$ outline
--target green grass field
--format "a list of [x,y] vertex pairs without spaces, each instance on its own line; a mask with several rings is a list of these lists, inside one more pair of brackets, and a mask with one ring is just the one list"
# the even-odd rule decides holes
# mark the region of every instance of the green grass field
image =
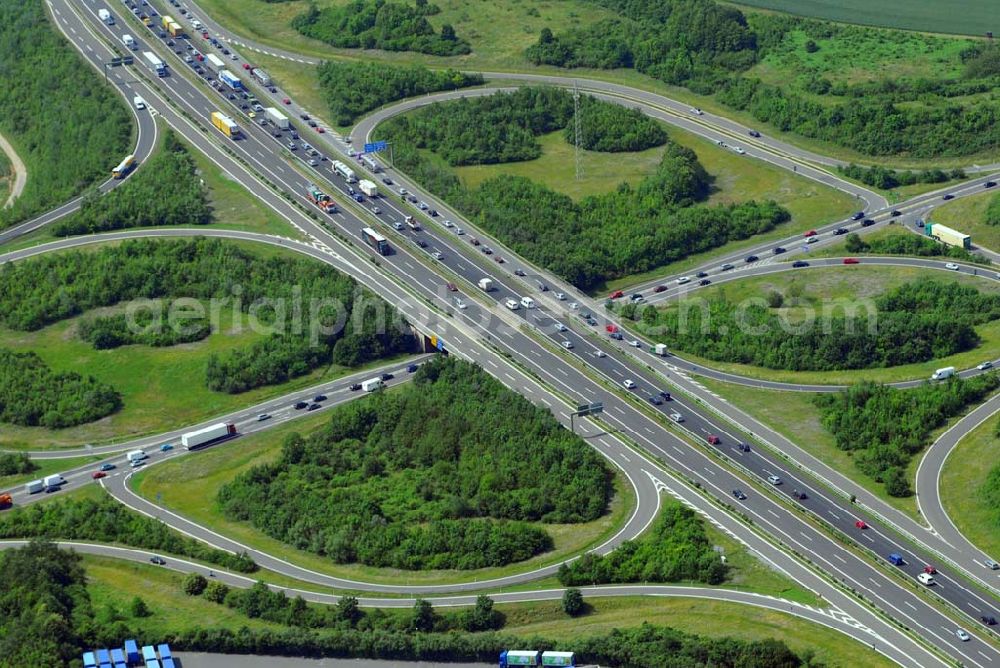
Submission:
[[[790,323],[800,322],[809,312],[821,316],[824,308],[848,310],[863,307],[864,303],[904,283],[931,278],[941,281],[953,281],[973,286],[982,292],[993,293],[1000,292],[1000,286],[996,282],[968,275],[909,267],[861,266],[795,270],[771,276],[760,276],[709,287],[691,299],[708,299],[723,294],[733,303],[750,298],[763,298],[774,289],[789,298],[793,285],[802,292],[796,304],[786,301],[789,305],[777,310],[785,315]],[[893,382],[929,377],[936,368],[953,365],[959,368],[970,368],[985,360],[1000,357],[1000,320],[975,327],[983,342],[975,349],[930,361],[887,368],[828,371],[788,371],[703,359],[690,355],[685,357],[709,367],[749,377],[793,383],[826,384],[848,384],[862,380]]]
[[908,0],[905,4],[891,0],[737,0],[728,4],[779,11],[804,16],[841,22],[926,32],[960,34],[982,36],[986,30],[998,31],[997,6],[990,0]]
[[939,480],[939,489],[942,502],[951,519],[964,536],[987,554],[1000,554],[1000,534],[996,522],[996,509],[988,506],[980,499],[979,491],[992,467],[1000,463],[1000,440],[994,435],[1000,418],[1000,414],[996,414],[962,438],[947,460]]
[[[887,503],[919,520],[914,497],[904,498],[891,497],[885,493],[884,485],[874,482],[855,467],[850,453],[836,447],[835,438],[821,424],[819,411],[812,403],[813,393],[774,391],[747,387],[698,377],[698,381],[712,391],[790,440],[802,449],[841,473]],[[907,475],[912,487],[919,458],[914,457],[907,469]]]
[[[525,636],[540,635],[563,640],[604,633],[616,628],[629,628],[644,622],[676,628],[691,633],[713,637],[733,637],[750,640],[773,638],[785,641],[796,652],[812,649],[826,668],[844,668],[863,665],[875,668],[888,668],[891,664],[864,646],[830,629],[781,613],[726,602],[682,598],[628,597],[624,598],[588,598],[590,612],[582,617],[570,618],[563,613],[558,602],[546,602],[496,605],[508,619],[503,632]],[[114,610],[133,628],[141,630],[141,636],[157,637],[196,625],[229,628],[235,632],[242,626],[254,629],[279,629],[280,625],[246,617],[226,607],[184,594],[181,587],[184,575],[146,564],[132,563],[109,558],[86,555],[82,558],[88,575],[88,589],[96,611]],[[140,596],[151,609],[152,616],[137,619],[130,616],[128,606],[134,596]],[[389,611],[390,615],[408,613]]]
[[337,576],[358,580],[390,583],[429,584],[488,579],[540,567],[560,560],[601,543],[621,526],[632,512],[635,502],[632,487],[619,475],[615,482],[616,494],[608,513],[598,520],[585,524],[543,525],[554,541],[555,549],[528,561],[501,568],[482,569],[477,571],[432,571],[420,572],[375,568],[357,564],[341,565],[315,554],[295,549],[260,532],[249,524],[226,520],[215,502],[216,490],[241,472],[276,458],[285,435],[296,431],[307,433],[327,421],[323,415],[300,420],[245,438],[226,446],[214,448],[199,455],[164,464],[138,474],[133,478],[133,487],[145,498],[155,498],[159,493],[163,505],[197,522],[212,526],[215,531],[304,567]]
[[934,209],[927,218],[933,222],[937,222],[958,230],[971,236],[973,245],[1000,252],[1000,226],[990,225],[985,222],[985,215],[987,207],[994,197],[1000,197],[995,188],[975,195],[954,200],[943,204]]

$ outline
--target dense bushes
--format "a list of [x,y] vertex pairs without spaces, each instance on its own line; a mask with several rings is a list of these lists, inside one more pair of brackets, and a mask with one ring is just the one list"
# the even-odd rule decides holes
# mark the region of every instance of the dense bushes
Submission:
[[864,253],[894,255],[910,255],[924,257],[944,256],[962,260],[970,263],[989,264],[990,260],[981,255],[972,253],[962,248],[941,243],[929,237],[906,233],[874,238],[862,239],[857,233],[851,233],[845,239],[845,250],[849,253]]
[[172,132],[168,131],[165,136],[163,148],[123,185],[101,196],[95,189],[85,197],[78,212],[59,222],[52,230],[58,236],[92,233],[125,228],[167,225],[203,225],[211,222],[211,210],[208,203],[207,190],[196,173],[197,168],[194,160],[184,145],[179,142]]
[[1000,194],[993,196],[988,205],[985,216],[985,223],[992,225],[1000,225]]
[[72,372],[55,372],[40,358],[34,353],[17,353],[0,347],[0,421],[23,426],[40,426],[50,428],[65,428],[97,420],[117,411],[122,406],[121,395],[111,387],[89,376],[84,377]]
[[114,90],[104,84],[99,73],[92,69],[51,25],[42,0],[0,0],[0,61],[3,71],[3,84],[0,88],[0,133],[10,140],[27,166],[28,178],[23,193],[10,208],[0,210],[0,229],[66,201],[90,185],[110,177],[111,168],[128,153],[131,129],[128,111]]
[[207,338],[211,333],[211,327],[207,317],[198,317],[188,321],[171,323],[168,313],[162,313],[156,320],[148,311],[141,311],[131,318],[124,314],[88,318],[81,321],[78,328],[80,338],[92,344],[94,348],[99,350],[116,348],[124,345],[139,344],[157,347],[162,347],[191,342]]
[[481,74],[465,73],[450,69],[443,71],[431,70],[422,66],[400,66],[377,62],[359,61],[328,61],[320,64],[317,68],[320,86],[335,123],[339,125],[348,125],[367,112],[394,101],[438,91],[452,90],[482,84],[484,80]]
[[660,313],[650,306],[642,311],[641,318],[644,330],[682,350],[713,360],[749,364],[775,369],[812,370],[854,369],[895,366],[943,357],[974,348],[981,341],[973,326],[1000,318],[1000,295],[981,294],[972,286],[928,280],[902,285],[875,299],[873,303],[822,314],[816,313],[800,322],[791,322],[760,300],[735,304],[723,296],[707,301],[690,301]]
[[6,476],[30,473],[38,469],[38,465],[33,461],[25,453],[2,453],[0,456],[0,476]]
[[[253,387],[281,382],[331,362],[351,366],[413,348],[412,333],[392,308],[358,287],[354,280],[312,260],[281,257],[262,258],[232,244],[206,238],[175,241],[137,240],[91,252],[66,252],[8,264],[0,268],[0,323],[15,330],[33,330],[96,308],[133,300],[153,300],[138,310],[152,315],[151,322],[160,323],[164,313],[175,313],[184,303],[163,300],[182,298],[217,301],[218,310],[245,316],[267,336],[243,349],[236,349],[223,356],[211,356],[207,365],[208,387],[225,392],[240,392]],[[101,332],[108,332],[111,345],[117,320],[100,323]],[[141,335],[137,342],[154,342],[155,330]],[[198,322],[184,319],[197,332]],[[183,336],[184,330],[162,336]]]
[[964,171],[956,168],[947,173],[939,169],[929,169],[918,172],[910,171],[899,171],[877,165],[866,168],[853,164],[845,166],[838,166],[838,171],[848,177],[880,189],[889,189],[919,183],[943,183],[949,180],[965,179],[966,175]]
[[[579,103],[581,147],[588,150],[603,152],[625,152],[640,151],[667,143],[668,136],[662,126],[639,110],[612,103],[604,102],[588,96],[583,96]],[[568,123],[564,131],[564,139],[571,144],[576,144],[576,130],[575,123]]]
[[990,393],[999,385],[996,374],[985,374],[964,380],[956,377],[946,382],[924,385],[916,389],[902,390],[870,382],[859,383],[841,392],[817,395],[814,401],[821,411],[823,426],[835,436],[837,447],[854,454],[854,462],[861,471],[879,482],[885,482],[887,491],[894,496],[909,496],[911,492],[905,473],[910,458],[924,448],[932,431]]
[[219,490],[219,502],[229,518],[248,521],[266,533],[299,548],[325,555],[337,562],[414,569],[439,568],[481,568],[524,560],[552,546],[545,531],[520,522],[583,522],[602,516],[612,493],[609,471],[598,454],[558,424],[548,412],[515,395],[475,366],[440,358],[421,367],[411,385],[395,393],[382,394],[333,409],[329,425],[309,437],[289,436],[276,463],[252,468]]
[[[711,181],[692,150],[668,142],[657,171],[635,186],[621,185],[613,192],[586,198],[579,202],[522,177],[501,176],[489,179],[473,190],[464,187],[454,174],[423,156],[420,149],[432,149],[454,165],[536,158],[540,150],[532,136],[566,126],[572,117],[572,98],[565,92],[542,89],[523,89],[511,94],[436,104],[413,114],[396,118],[379,127],[379,137],[393,140],[396,165],[523,256],[587,290],[606,280],[649,270],[694,253],[764,232],[789,219],[788,213],[773,202],[753,202],[724,206],[691,206],[707,197]],[[623,128],[613,125],[623,112],[610,110],[594,101],[593,116],[604,129],[588,139],[611,149],[624,145],[621,136],[655,139],[640,123]],[[638,117],[632,112],[625,112],[631,124]]]
[[256,564],[245,554],[236,555],[212,548],[200,541],[180,535],[158,520],[134,512],[109,496],[104,495],[99,499],[61,499],[48,503],[17,507],[0,515],[0,537],[5,539],[39,537],[55,539],[85,540],[116,543],[190,557],[243,573],[251,573],[257,570]]
[[292,19],[292,27],[307,36],[341,48],[383,49],[389,51],[410,51],[439,56],[448,56],[466,54],[472,52],[468,42],[457,37],[451,24],[442,25],[440,33],[436,33],[426,17],[440,11],[436,5],[419,2],[413,7],[389,0],[354,0],[342,6],[327,7],[321,10],[312,3],[306,12]]
[[559,582],[565,586],[571,586],[639,582],[675,582],[685,580],[717,585],[725,580],[726,567],[712,548],[700,519],[693,511],[677,503],[667,503],[661,508],[660,515],[648,534],[638,539],[625,542],[606,556],[588,553],[572,563],[561,565],[558,572]]
[[[744,111],[780,130],[827,141],[870,155],[908,155],[919,157],[971,154],[993,150],[1000,109],[995,101],[970,97],[996,90],[1000,50],[969,42],[955,66],[965,68],[962,77],[895,77],[855,83],[831,82],[804,61],[789,69],[788,80],[774,86],[747,75],[749,68],[767,57],[812,42],[812,51],[820,50],[817,41],[874,29],[845,26],[784,15],[753,14],[750,21],[737,9],[719,5],[709,0],[653,0],[645,3],[626,0],[596,0],[620,16],[554,36],[550,28],[543,29],[537,43],[526,50],[528,61],[565,67],[632,68],[669,84],[685,86],[697,93],[711,96],[733,109]],[[899,39],[896,32],[878,31],[877,40],[884,43]],[[904,181],[906,174],[892,175],[887,172],[875,175]]]

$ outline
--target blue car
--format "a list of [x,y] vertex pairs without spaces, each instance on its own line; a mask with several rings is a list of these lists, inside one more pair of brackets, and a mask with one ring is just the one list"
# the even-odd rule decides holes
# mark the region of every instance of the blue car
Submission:
[[414,364],[412,364],[407,367],[407,372],[412,373],[416,372],[418,368],[418,365]]
[[115,469],[116,467],[114,464],[110,463],[105,463],[100,466],[100,470],[103,471],[109,471]]
[[173,445],[168,443],[164,444],[163,443],[160,447],[160,452],[165,452],[169,451],[173,449]]

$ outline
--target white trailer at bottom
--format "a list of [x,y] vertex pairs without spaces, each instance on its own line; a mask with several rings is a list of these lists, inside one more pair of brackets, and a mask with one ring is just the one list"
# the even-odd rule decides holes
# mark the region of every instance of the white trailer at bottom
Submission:
[[210,443],[236,434],[236,429],[234,424],[230,423],[220,423],[195,431],[186,433],[181,436],[181,442],[185,449],[190,450],[206,445]]

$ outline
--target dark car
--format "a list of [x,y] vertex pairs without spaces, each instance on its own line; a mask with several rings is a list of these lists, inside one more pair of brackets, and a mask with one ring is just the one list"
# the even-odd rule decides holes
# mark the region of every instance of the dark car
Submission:
[[111,463],[105,463],[100,466],[100,470],[105,472],[108,471],[112,470],[116,468],[116,465]]
[[664,403],[663,402],[662,398],[657,395],[653,395],[648,398],[649,402],[655,405],[661,405]]
[[657,285],[653,290],[654,293],[661,293],[667,290],[666,286],[662,285]]
[[416,364],[409,364],[407,368],[407,372],[410,373],[415,373],[418,369],[418,365]]
[[808,267],[809,265],[808,261],[799,260],[792,263],[792,267],[797,268]]
[[[621,332],[614,331],[616,332],[611,332],[609,335],[612,339],[617,340],[623,340],[623,336]],[[583,318],[588,321],[589,321],[589,318]]]
[[786,248],[778,246],[773,249],[772,248],[772,253],[776,255],[781,254],[786,252]]
[[439,215],[436,209],[430,209],[428,212],[428,214],[432,217],[436,217]]
[[660,391],[658,396],[662,397],[665,401],[671,401],[672,399],[670,392],[664,391]]
[[984,183],[984,188],[991,188],[996,186],[996,182],[994,181],[988,181]]
[[902,212],[898,210],[892,210],[890,216],[893,217],[898,217],[902,215]]
[[698,285],[701,286],[706,286],[710,284],[711,284],[711,280],[706,278],[699,281]]
[[748,135],[755,138],[759,138],[761,137],[761,133],[759,131],[755,130],[750,130],[749,132],[748,130]]
[[949,193],[942,196],[942,200],[948,201],[949,200],[954,199],[954,195]]
[[46,494],[55,492],[59,491],[60,487],[56,485],[51,485],[46,487],[44,491]]
[[392,179],[388,177],[382,177],[382,182],[387,185],[392,185],[393,183]]
[[855,220],[860,220],[864,218],[864,211],[860,211],[853,214],[852,219]]
[[156,556],[149,558],[150,562],[156,565],[165,565],[165,561],[162,557]]
[[861,226],[863,227],[867,227],[871,226],[875,224],[875,223],[874,219],[867,218],[862,221]]
[[422,248],[426,248],[427,246],[427,242],[422,239],[415,239],[414,242],[418,247]]
[[840,227],[840,228],[835,229],[833,233],[835,235],[842,235],[847,233],[848,232],[847,228]]
[[742,452],[750,452],[751,449],[749,444],[742,442],[741,442],[737,444],[737,448]]
[[696,276],[699,278],[703,278],[708,276],[707,272],[701,271],[696,274]]
[[322,394],[319,394],[314,397],[313,401],[316,402],[321,402],[327,400],[327,396]]
[[755,255],[751,255],[747,257],[746,256],[745,261],[746,263],[750,263],[755,262],[759,260],[759,257]]
[[394,378],[394,375],[391,373],[385,373],[381,374],[381,381],[386,381],[390,380]]
[[308,114],[302,113],[301,115],[300,113],[300,118],[305,121],[306,121],[310,120],[310,116]]
[[984,624],[991,626],[996,624],[996,620],[995,617],[988,615],[981,615],[981,619]]
[[362,385],[358,383],[354,383],[349,386],[349,390],[352,391],[357,391],[362,389]]
[[733,496],[737,499],[742,500],[746,500],[747,496],[742,490],[737,488],[732,491]]
[[803,490],[793,489],[792,494],[793,497],[800,500],[804,500],[808,499],[807,493]]
[[308,403],[303,401],[300,401],[293,405],[296,410],[300,410],[308,407]]
[[313,403],[309,405],[307,409],[309,411],[313,411],[318,409],[322,406],[318,403]]

